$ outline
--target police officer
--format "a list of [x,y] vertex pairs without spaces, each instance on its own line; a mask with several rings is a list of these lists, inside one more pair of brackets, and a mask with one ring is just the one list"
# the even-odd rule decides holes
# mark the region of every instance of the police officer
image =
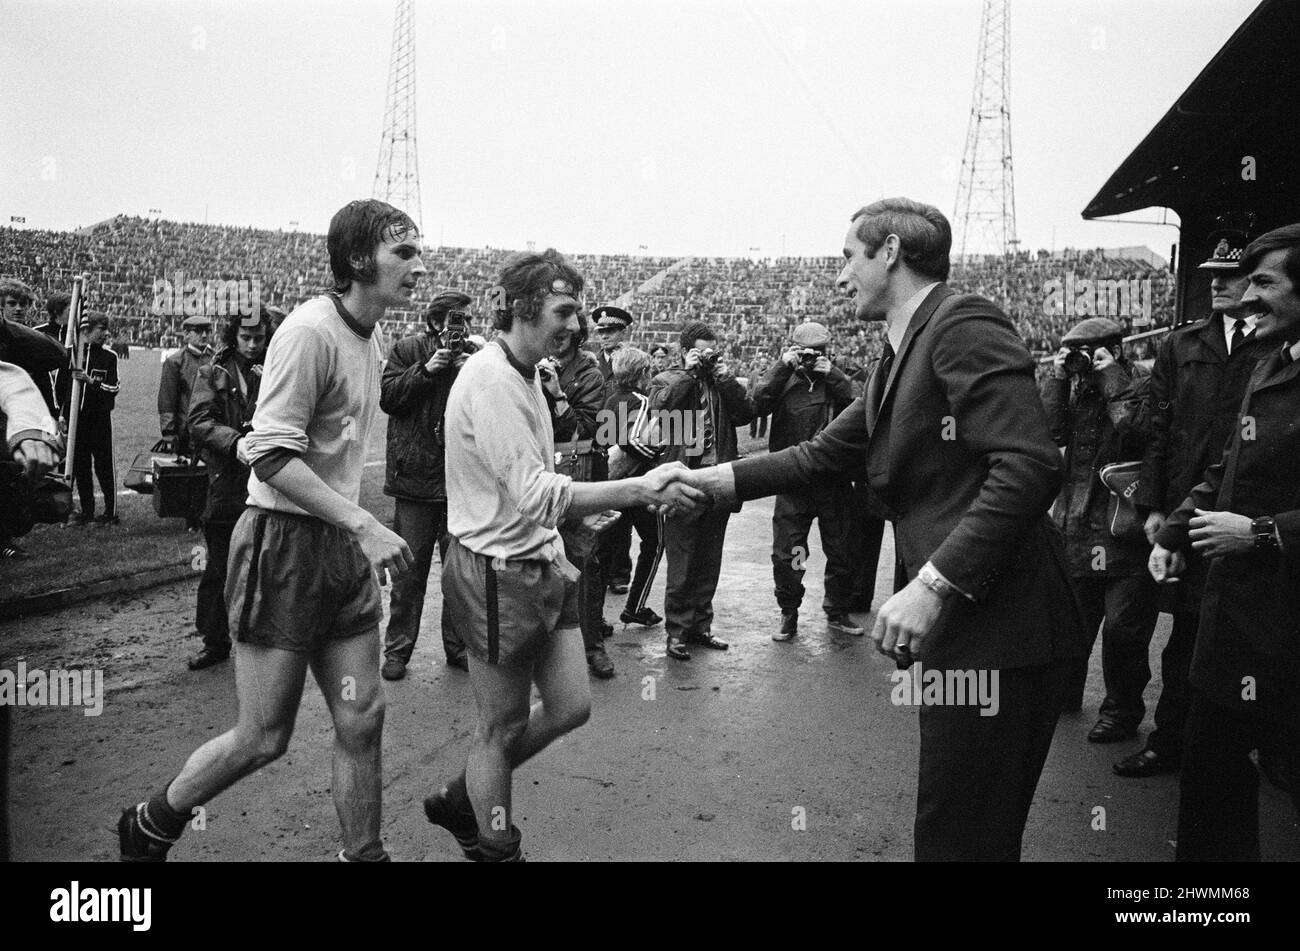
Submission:
[[[854,585],[854,547],[852,538],[854,503],[851,485],[846,481],[805,492],[779,494],[774,502],[772,563],[776,597],[782,616],[780,629],[772,638],[780,643],[796,637],[798,613],[805,590],[802,583],[812,521],[817,520],[827,561],[823,604],[829,630],[861,637],[866,632],[850,618]],[[772,416],[769,449],[774,453],[812,438],[854,400],[849,378],[831,362],[826,352],[831,336],[823,324],[809,320],[794,329],[789,347],[764,375],[754,393],[755,414]]]
[[[597,345],[596,362],[605,383],[602,401],[614,391],[612,360],[613,354],[623,346],[633,317],[628,311],[613,305],[603,305],[593,310],[591,316]],[[630,553],[632,524],[630,519],[619,519],[605,531],[609,534],[601,540],[602,571],[606,585],[616,594],[628,593],[632,574],[632,565]]]
[[[1206,241],[1211,253],[1198,269],[1211,274],[1211,313],[1206,319],[1175,329],[1164,339],[1154,362],[1150,381],[1151,434],[1134,501],[1146,514],[1146,533],[1150,541],[1211,465],[1218,462],[1237,425],[1237,413],[1252,371],[1265,352],[1254,336],[1258,317],[1240,302],[1250,282],[1239,268],[1242,252],[1253,237],[1243,230],[1226,229],[1212,232]],[[1165,605],[1173,615],[1173,627],[1161,657],[1162,689],[1154,717],[1156,724],[1143,749],[1113,765],[1116,773],[1126,777],[1144,777],[1179,768],[1187,713],[1190,701],[1188,680],[1205,578],[1205,562],[1193,548],[1186,549],[1187,565],[1179,583],[1167,589]]]

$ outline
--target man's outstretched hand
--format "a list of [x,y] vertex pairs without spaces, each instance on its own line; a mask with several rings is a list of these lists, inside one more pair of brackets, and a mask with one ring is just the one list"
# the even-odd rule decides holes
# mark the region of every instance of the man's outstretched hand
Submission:
[[653,512],[661,512],[670,517],[680,512],[693,512],[709,505],[709,495],[692,484],[693,472],[680,462],[673,462],[658,466],[642,477],[653,497],[648,506]]

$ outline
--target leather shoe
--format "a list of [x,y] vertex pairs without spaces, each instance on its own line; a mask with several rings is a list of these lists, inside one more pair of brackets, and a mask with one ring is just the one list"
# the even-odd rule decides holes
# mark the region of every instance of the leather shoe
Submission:
[[782,622],[778,633],[772,635],[772,640],[776,642],[787,642],[793,639],[797,634],[797,625],[798,617],[797,612],[782,612]]
[[615,669],[602,644],[586,652],[587,660],[592,674],[601,679],[609,679],[615,676]]
[[385,659],[381,669],[381,675],[385,680],[394,681],[405,678],[407,664],[399,658],[395,657],[389,657]]
[[637,612],[633,612],[625,609],[620,613],[620,620],[626,624],[635,624],[645,626],[654,626],[662,623],[663,618],[651,609],[647,607]]
[[666,652],[671,657],[680,660],[686,661],[691,659],[691,655],[686,648],[684,641],[672,638],[668,638]]
[[1136,736],[1137,732],[1135,728],[1126,726],[1108,717],[1101,717],[1087,735],[1087,741],[1095,743],[1110,743],[1122,741]]
[[447,666],[459,669],[468,673],[468,665],[467,656],[463,654],[447,657]]
[[1127,778],[1145,778],[1163,773],[1177,770],[1181,764],[1177,758],[1161,756],[1149,747],[1115,763],[1112,768],[1116,775]]
[[229,650],[223,651],[211,648],[205,647],[196,655],[187,661],[188,670],[195,671],[205,669],[225,661],[229,656]]
[[724,651],[729,648],[729,643],[715,637],[709,632],[705,632],[701,634],[694,635],[688,638],[689,643],[696,644],[716,650]]
[[861,637],[866,633],[863,627],[857,626],[846,613],[841,612],[827,613],[827,626],[829,630],[838,633]]

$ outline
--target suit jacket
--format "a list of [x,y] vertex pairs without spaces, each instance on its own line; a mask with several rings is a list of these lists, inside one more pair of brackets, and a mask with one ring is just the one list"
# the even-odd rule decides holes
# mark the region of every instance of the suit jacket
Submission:
[[[941,283],[928,294],[913,316],[886,379],[876,368],[862,397],[812,440],[768,456],[734,463],[735,489],[740,500],[817,485],[845,471],[864,468],[871,493],[893,521],[897,556],[909,581],[927,560],[966,595],[950,597],[923,648],[925,666],[961,669],[1028,667],[1083,654],[1085,646],[1081,616],[1068,579],[1061,536],[1046,514],[1060,486],[1062,467],[1035,384],[1033,360],[1007,317],[992,303],[975,295],[959,295]],[[878,416],[868,410],[879,399]]]
[[[1282,541],[1283,551],[1253,550],[1244,554],[1209,559],[1190,681],[1212,700],[1237,710],[1300,727],[1300,362],[1284,363],[1278,350],[1256,365],[1238,414],[1253,428],[1240,424],[1220,461],[1205,472],[1205,478],[1171,516],[1155,540],[1164,547],[1177,551],[1189,546],[1188,529],[1195,509],[1232,512],[1251,517],[1274,516]],[[1253,678],[1254,699],[1243,698],[1247,677]]]

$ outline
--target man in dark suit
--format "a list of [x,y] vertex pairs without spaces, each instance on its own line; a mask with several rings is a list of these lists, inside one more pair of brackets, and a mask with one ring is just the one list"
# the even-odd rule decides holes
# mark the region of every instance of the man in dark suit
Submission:
[[1300,756],[1300,294],[1300,223],[1263,234],[1245,249],[1240,266],[1250,279],[1241,304],[1259,316],[1254,336],[1272,352],[1256,365],[1240,408],[1238,424],[1224,454],[1159,530],[1149,561],[1155,581],[1168,583],[1185,569],[1184,549],[1190,547],[1208,563],[1191,671],[1192,699],[1185,732],[1177,840],[1178,861],[1259,861],[1258,777],[1248,755],[1255,748],[1274,774],[1293,785]]
[[[1146,539],[1151,543],[1169,515],[1203,479],[1204,471],[1217,462],[1238,425],[1237,412],[1254,367],[1266,349],[1255,336],[1257,317],[1240,302],[1250,280],[1240,270],[1240,258],[1251,238],[1242,230],[1213,231],[1207,240],[1211,256],[1197,269],[1211,273],[1211,316],[1171,331],[1162,344],[1152,367],[1149,397],[1150,436],[1133,502],[1146,514]],[[1135,779],[1179,769],[1190,693],[1188,679],[1206,570],[1203,560],[1189,550],[1187,568],[1177,585],[1165,591],[1164,607],[1173,615],[1173,625],[1161,658],[1161,692],[1154,716],[1155,726],[1143,749],[1113,764],[1116,774]]]
[[997,684],[999,710],[992,716],[950,691],[939,703],[922,702],[915,854],[918,860],[1017,860],[1033,794],[1054,733],[1068,663],[1083,652],[1083,624],[1067,577],[1061,536],[1045,515],[1060,485],[1062,464],[1036,391],[1033,360],[1007,318],[992,302],[946,288],[952,235],[948,221],[933,207],[901,198],[879,201],[856,212],[844,244],[845,265],[836,283],[854,299],[859,320],[886,322],[887,347],[864,395],[812,440],[776,453],[690,474],[690,480],[724,504],[807,487],[844,472],[865,471],[870,488],[893,522],[898,558],[907,583],[881,607],[871,636],[902,666],[921,659],[927,672],[976,671]]

